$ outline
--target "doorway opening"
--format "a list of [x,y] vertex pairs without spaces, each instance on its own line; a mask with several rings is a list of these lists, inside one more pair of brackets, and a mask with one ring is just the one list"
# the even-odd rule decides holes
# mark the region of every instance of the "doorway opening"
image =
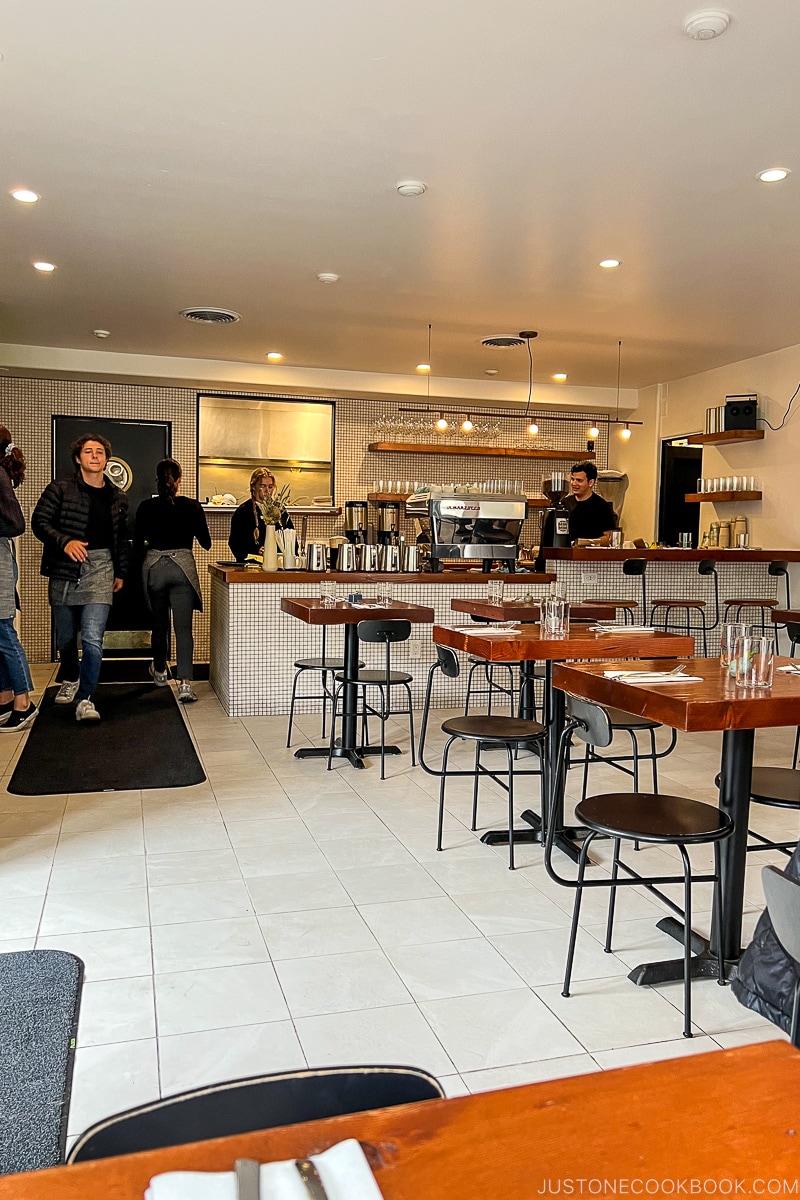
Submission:
[[662,442],[661,458],[657,538],[659,543],[668,546],[679,545],[679,533],[690,533],[692,547],[698,548],[700,513],[700,504],[686,501],[685,496],[697,492],[697,481],[702,474],[702,446],[690,445],[687,438],[673,439]]

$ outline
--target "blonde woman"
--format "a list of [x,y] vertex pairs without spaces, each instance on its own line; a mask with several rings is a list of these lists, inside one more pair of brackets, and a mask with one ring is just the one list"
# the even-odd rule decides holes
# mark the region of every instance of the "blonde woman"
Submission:
[[[237,508],[232,517],[228,545],[237,562],[244,561],[249,554],[262,554],[266,535],[266,526],[261,506],[268,505],[276,490],[275,476],[264,466],[253,471],[250,480],[250,498],[246,500]],[[284,528],[294,528],[292,521],[285,509],[280,509],[278,517],[275,522],[276,526]]]

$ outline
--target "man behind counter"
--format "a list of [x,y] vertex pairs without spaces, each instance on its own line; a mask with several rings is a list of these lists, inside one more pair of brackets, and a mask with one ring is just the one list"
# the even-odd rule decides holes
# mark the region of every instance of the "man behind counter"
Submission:
[[[601,545],[608,545],[611,531],[617,527],[617,520],[611,505],[595,493],[597,470],[594,463],[587,461],[574,464],[570,473],[571,495],[565,498],[564,505],[569,514],[569,537],[571,545],[582,545],[590,542]],[[543,527],[538,561],[543,562],[542,549],[553,545],[553,514],[549,513]]]

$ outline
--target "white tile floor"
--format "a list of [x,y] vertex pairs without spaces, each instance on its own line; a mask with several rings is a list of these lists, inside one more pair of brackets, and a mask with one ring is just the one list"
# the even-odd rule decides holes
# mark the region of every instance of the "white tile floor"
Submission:
[[[571,998],[560,995],[572,894],[546,877],[540,847],[521,846],[516,873],[507,871],[507,849],[485,847],[469,829],[470,783],[449,784],[444,854],[435,853],[437,780],[410,766],[408,754],[387,761],[388,779],[381,783],[376,759],[361,773],[341,763],[329,774],[322,760],[299,761],[285,748],[285,718],[227,719],[207,684],[199,684],[200,703],[185,709],[209,782],[185,789],[27,798],[4,791],[23,739],[0,735],[0,894],[2,917],[1,950],[56,947],[76,952],[87,964],[69,1128],[72,1135],[104,1115],[194,1085],[299,1066],[375,1062],[415,1064],[438,1075],[450,1095],[592,1071],[783,1036],[710,980],[693,986],[695,1039],[681,1038],[681,985],[637,989],[625,978],[631,966],[653,957],[673,957],[679,948],[653,927],[663,910],[649,896],[628,890],[619,901],[614,955],[603,954],[605,895],[591,892],[586,901]],[[662,765],[662,787],[713,801],[720,736],[681,735],[676,753]],[[757,760],[788,765],[793,730],[759,732]],[[748,937],[763,905],[758,871],[773,855],[757,855],[748,864],[745,926]],[[484,790],[479,820],[482,829],[505,824],[505,798],[490,784]],[[755,821],[798,837],[796,815],[762,809]],[[592,790],[625,788],[623,776],[594,767]],[[318,718],[300,718],[296,742],[315,740]],[[695,926],[707,930],[709,900],[700,891]],[[407,729],[399,722],[391,738],[407,748]],[[54,671],[40,666],[34,676],[41,689]],[[669,852],[647,850],[653,860]]]

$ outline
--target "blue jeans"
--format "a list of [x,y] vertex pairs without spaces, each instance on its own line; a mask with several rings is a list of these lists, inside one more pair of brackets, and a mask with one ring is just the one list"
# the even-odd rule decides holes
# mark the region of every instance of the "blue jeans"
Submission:
[[[71,681],[80,680],[76,700],[91,699],[98,681],[102,660],[103,637],[111,606],[107,604],[93,604],[81,605],[52,605],[57,647],[61,663],[58,679]],[[80,632],[83,653],[80,662],[78,657],[77,638]]]
[[0,691],[12,691],[15,696],[21,695],[34,690],[25,652],[19,640],[12,617],[0,620]]

